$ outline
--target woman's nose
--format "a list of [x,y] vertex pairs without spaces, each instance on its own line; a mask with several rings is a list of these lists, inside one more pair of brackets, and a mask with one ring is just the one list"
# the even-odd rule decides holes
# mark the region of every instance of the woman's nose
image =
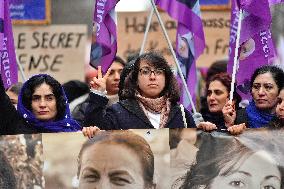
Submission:
[[260,87],[259,91],[258,92],[259,95],[264,95],[265,94],[265,90],[264,87]]
[[151,80],[152,79],[156,79],[156,75],[154,71],[152,71],[149,76]]
[[104,178],[100,179],[100,180],[97,187],[95,188],[98,189],[111,189],[110,179],[109,181],[109,179],[105,179]]
[[45,107],[46,106],[46,102],[43,98],[42,100],[40,100],[39,104],[41,107]]
[[209,94],[211,95],[208,95],[209,100],[214,100],[215,99],[215,95],[213,94]]

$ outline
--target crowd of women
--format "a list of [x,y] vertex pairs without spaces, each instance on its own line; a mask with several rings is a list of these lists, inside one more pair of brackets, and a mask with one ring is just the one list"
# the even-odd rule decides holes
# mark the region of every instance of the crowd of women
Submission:
[[[71,117],[68,101],[63,88],[59,82],[51,76],[44,74],[35,75],[18,87],[10,88],[6,92],[1,79],[0,86],[0,134],[22,134],[60,132],[73,132],[82,131],[84,135],[90,138],[83,146],[79,155],[78,175],[80,188],[89,188],[95,183],[102,185],[104,180],[99,176],[94,176],[92,167],[96,167],[96,174],[105,174],[106,167],[101,166],[100,161],[110,161],[106,165],[112,165],[112,158],[107,158],[109,151],[126,154],[130,153],[133,160],[142,164],[134,168],[121,180],[113,179],[112,185],[123,185],[138,188],[156,188],[153,181],[154,159],[153,154],[148,144],[142,139],[130,132],[119,132],[112,134],[108,132],[101,132],[101,130],[152,129],[173,128],[195,128],[209,132],[216,130],[229,133],[234,135],[242,133],[246,128],[282,128],[284,121],[284,73],[282,69],[276,66],[268,65],[256,69],[251,78],[250,88],[252,99],[244,109],[240,107],[241,98],[235,90],[232,100],[229,100],[230,88],[232,80],[230,75],[225,72],[211,75],[206,81],[206,102],[201,111],[204,120],[197,122],[193,118],[192,113],[186,109],[179,103],[180,97],[180,90],[174,74],[168,63],[159,53],[149,52],[135,58],[123,68],[119,83],[119,101],[109,106],[106,89],[107,80],[111,73],[111,68],[103,75],[100,67],[98,67],[98,74],[89,84],[91,88],[87,102],[87,106],[84,113],[84,120],[79,123]],[[216,179],[220,178],[231,178],[230,174],[235,174],[235,167],[226,167],[226,157],[211,159],[204,156],[203,149],[210,149],[204,141],[199,147],[197,161],[192,167],[192,171],[188,171],[182,183],[179,188],[198,188],[202,186],[209,188],[222,188],[227,187]],[[224,138],[224,142],[219,142],[215,146],[218,153],[230,157],[239,152],[247,154],[249,164],[260,157],[259,161],[262,161],[263,154],[262,150],[253,152],[245,146],[234,140]],[[203,174],[205,164],[216,170],[215,176]],[[143,173],[143,178],[131,174],[137,170]],[[238,168],[247,172],[247,167],[242,167],[244,160]],[[225,165],[217,169],[213,168],[220,162]],[[101,154],[105,153],[102,159],[94,154],[99,152]],[[231,185],[237,185],[240,181],[231,181]],[[129,162],[121,155],[121,162]],[[279,175],[275,174],[272,179],[278,180]],[[92,161],[87,158],[93,157],[100,158]],[[237,163],[243,157],[233,159]],[[121,147],[116,149],[115,144]],[[18,95],[18,99],[12,95]],[[204,179],[212,179],[205,182]],[[144,155],[148,158],[143,159]],[[231,149],[233,144],[235,148]]]
[[87,136],[91,136],[99,129],[107,130],[126,129],[173,128],[196,127],[205,131],[220,130],[224,130],[234,134],[239,134],[246,128],[273,127],[281,127],[283,118],[284,78],[283,70],[276,66],[270,65],[264,66],[257,69],[252,76],[250,85],[252,99],[247,107],[243,108],[239,108],[240,97],[235,91],[233,100],[229,100],[230,86],[232,81],[230,75],[223,73],[216,74],[208,78],[206,85],[206,107],[202,107],[207,111],[201,111],[204,121],[195,123],[193,119],[192,114],[179,103],[180,97],[180,91],[175,77],[167,61],[159,54],[154,52],[150,52],[141,55],[133,59],[122,71],[119,86],[119,100],[120,101],[107,108],[108,100],[106,97],[106,82],[111,72],[110,68],[104,76],[99,66],[98,70],[98,74],[90,83],[91,88],[86,109],[84,120],[80,126],[71,116],[65,92],[58,81],[50,76],[44,74],[34,75],[23,84],[19,94],[17,107],[14,106],[5,92],[2,80],[0,87],[0,134],[34,133],[55,132],[69,132],[82,130]]

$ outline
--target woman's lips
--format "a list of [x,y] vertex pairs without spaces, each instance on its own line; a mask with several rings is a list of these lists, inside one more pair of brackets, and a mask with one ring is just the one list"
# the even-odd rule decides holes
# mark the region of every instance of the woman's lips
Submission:
[[48,111],[41,111],[37,113],[39,113],[39,115],[44,115],[48,113]]

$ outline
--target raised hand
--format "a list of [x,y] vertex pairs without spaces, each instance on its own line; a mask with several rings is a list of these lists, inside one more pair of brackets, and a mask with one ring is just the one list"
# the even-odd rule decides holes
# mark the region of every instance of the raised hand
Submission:
[[222,110],[223,115],[226,127],[230,127],[230,126],[234,125],[235,120],[236,118],[235,103],[232,101],[228,101],[225,105]]
[[90,83],[91,88],[98,91],[103,92],[107,91],[106,90],[106,81],[110,74],[111,70],[112,69],[108,69],[106,74],[103,77],[102,73],[101,66],[98,66],[98,73],[97,77],[94,77]]

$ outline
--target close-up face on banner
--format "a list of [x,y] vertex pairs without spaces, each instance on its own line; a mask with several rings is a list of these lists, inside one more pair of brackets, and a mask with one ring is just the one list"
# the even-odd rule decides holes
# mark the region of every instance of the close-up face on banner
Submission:
[[65,0],[0,0],[0,189],[188,189],[284,189],[284,106],[284,0],[79,0],[75,1]]
[[[188,140],[180,137],[180,141],[175,149],[175,153],[171,157],[171,169],[178,171],[179,175],[175,174],[174,180],[172,188],[193,189],[199,189],[203,188],[214,189],[222,188],[226,189],[241,188],[252,189],[265,188],[282,189],[284,184],[283,175],[283,158],[283,146],[281,139],[284,133],[283,130],[275,130],[261,129],[247,131],[238,137],[234,137],[226,134],[217,132],[209,133],[202,132],[192,137],[191,143],[186,143],[182,140]],[[184,148],[192,149],[192,156],[187,156],[177,155],[179,150]]]
[[[146,130],[112,131],[102,131],[91,139],[84,138],[81,133],[63,134],[43,134],[44,150],[44,157],[45,167],[44,172],[46,188],[56,188],[60,187],[67,188],[78,188],[82,189],[95,188],[102,189],[106,188],[111,189],[119,188],[124,189],[158,189],[167,188],[170,184],[169,180],[170,174],[169,165],[170,161],[168,139],[168,129],[162,130]],[[58,145],[64,141],[64,149],[62,149],[60,154],[56,153],[58,149]]]

